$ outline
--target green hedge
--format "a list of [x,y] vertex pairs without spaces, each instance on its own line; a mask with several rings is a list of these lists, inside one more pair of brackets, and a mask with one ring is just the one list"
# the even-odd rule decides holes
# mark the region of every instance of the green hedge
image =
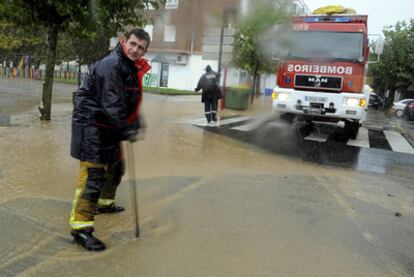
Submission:
[[[191,91],[185,90],[180,90],[168,88],[158,88],[158,91],[156,87],[144,87],[144,92],[157,94],[158,93],[164,95],[199,95],[202,93],[200,92]],[[73,84],[77,85],[78,84],[78,80],[74,79],[54,79],[54,82],[59,83]]]
[[180,90],[168,88],[164,88],[148,87],[144,87],[144,92],[153,93],[157,93],[165,95],[192,95],[201,94],[198,92],[191,91],[185,90]]

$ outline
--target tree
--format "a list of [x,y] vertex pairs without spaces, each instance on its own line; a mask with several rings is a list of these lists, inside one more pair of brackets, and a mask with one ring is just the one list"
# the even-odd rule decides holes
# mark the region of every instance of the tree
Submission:
[[52,96],[53,75],[56,58],[58,37],[59,33],[66,32],[72,38],[77,38],[81,40],[87,40],[90,38],[95,38],[97,33],[111,34],[108,38],[113,35],[116,31],[123,31],[126,25],[131,25],[140,26],[143,22],[143,12],[150,3],[157,8],[157,3],[152,0],[74,0],[70,1],[62,0],[2,0],[0,3],[1,20],[13,23],[28,32],[34,26],[44,26],[47,31],[46,48],[46,68],[45,81],[43,85],[42,100],[42,104],[39,108],[41,116],[41,120],[50,120],[51,116]]
[[61,36],[65,38],[59,40],[58,47],[58,56],[57,60],[62,62],[66,62],[76,60],[78,64],[78,86],[80,86],[81,80],[81,65],[88,65],[100,58],[104,56],[108,52],[109,44],[109,37],[113,36],[114,32],[110,33],[103,30],[101,30],[96,33],[92,33],[88,36],[78,37],[70,37],[72,35],[65,33]]
[[397,22],[393,28],[394,29],[386,29],[383,31],[385,38],[383,52],[380,57],[380,61],[375,64],[371,64],[369,70],[369,74],[372,78],[372,87],[379,91],[385,92],[389,89],[392,93],[397,89],[401,89],[404,93],[407,89],[407,88],[414,85],[414,19],[411,19],[409,23],[403,22]]
[[237,67],[246,71],[254,77],[251,102],[253,101],[260,74],[266,72],[273,72],[275,69],[275,63],[268,54],[266,50],[266,42],[268,38],[266,34],[272,29],[275,25],[285,23],[289,17],[288,13],[286,11],[284,1],[259,0],[255,0],[254,7],[255,7],[251,14],[241,20],[237,28],[235,35],[233,58],[233,64]]
[[29,30],[26,28],[22,28],[22,26],[11,20],[7,20],[11,17],[6,1],[1,1],[0,4],[0,60],[4,59],[11,60],[15,63],[19,62],[24,54],[33,57],[35,52],[39,52],[43,45],[45,30],[41,27],[34,26]]

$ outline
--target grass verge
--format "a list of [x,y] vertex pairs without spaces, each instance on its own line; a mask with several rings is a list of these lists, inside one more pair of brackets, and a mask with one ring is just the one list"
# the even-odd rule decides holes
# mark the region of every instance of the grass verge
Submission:
[[146,87],[145,87],[144,88],[144,92],[166,95],[195,95],[200,93],[198,92],[197,92],[186,90],[182,90],[167,88]]
[[[164,88],[148,87],[144,87],[144,92],[149,93],[167,95],[196,95],[201,93],[199,92],[192,91],[186,90],[181,90],[169,88]],[[75,79],[54,79],[54,82],[61,83],[78,85],[78,81]]]

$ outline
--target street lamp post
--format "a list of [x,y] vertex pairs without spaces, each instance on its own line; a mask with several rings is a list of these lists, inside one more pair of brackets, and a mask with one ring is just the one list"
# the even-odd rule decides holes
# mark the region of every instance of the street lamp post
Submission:
[[[229,19],[229,15],[232,14],[234,15],[237,11],[235,7],[231,7],[223,10],[222,21],[220,33],[219,47],[218,62],[218,72],[219,74],[218,81],[220,85],[221,76],[221,72],[223,56],[223,51],[224,31],[226,22],[228,24]],[[227,68],[228,67],[224,66],[224,76],[222,90],[222,98],[220,104],[220,110],[223,110],[225,105],[225,99],[226,84],[227,72]]]
[[218,68],[219,78],[219,82],[220,84],[221,75],[222,57],[223,47],[224,29],[225,22],[226,16],[226,11],[223,11],[222,20],[221,28],[220,33],[219,51],[218,62]]
[[222,22],[220,32],[219,50],[218,61],[218,73],[221,74],[222,60],[223,60],[222,55],[223,57],[224,32],[226,23],[227,24],[229,24],[229,20],[231,14],[232,15],[234,16],[236,14],[237,10],[235,7],[231,7],[223,10],[222,18]]

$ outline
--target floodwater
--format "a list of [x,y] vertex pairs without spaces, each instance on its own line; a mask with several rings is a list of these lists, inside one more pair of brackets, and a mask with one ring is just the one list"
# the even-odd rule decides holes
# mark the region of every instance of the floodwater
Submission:
[[[144,139],[133,145],[138,196],[141,237],[134,239],[134,221],[129,184],[128,169],[117,195],[117,203],[126,207],[126,212],[115,215],[97,215],[96,220],[96,235],[107,244],[107,250],[101,253],[90,253],[71,243],[68,220],[79,164],[69,156],[71,104],[71,86],[58,86],[52,114],[52,122],[40,123],[35,106],[23,105],[15,98],[17,106],[8,105],[7,114],[11,114],[9,126],[0,127],[0,271],[1,276],[407,276],[414,275],[414,192],[410,178],[396,175],[369,174],[348,169],[323,166],[271,153],[236,140],[192,126],[187,121],[202,116],[202,105],[198,96],[171,97],[145,94],[143,111],[148,125]],[[33,93],[25,100],[36,105],[38,83],[1,83],[3,87],[25,86]],[[238,112],[226,111],[224,115],[232,115]],[[0,94],[1,104],[6,96]],[[259,104],[253,111],[262,109]],[[402,217],[394,216],[397,211]]]

